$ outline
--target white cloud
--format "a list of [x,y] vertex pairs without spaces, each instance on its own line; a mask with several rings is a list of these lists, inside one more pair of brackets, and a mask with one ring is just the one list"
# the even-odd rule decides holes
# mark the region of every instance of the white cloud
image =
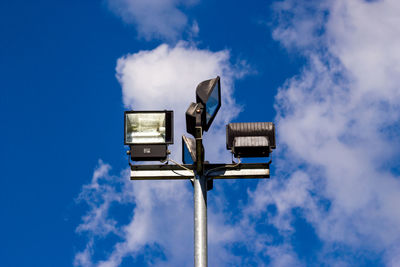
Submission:
[[[295,208],[301,208],[308,221],[314,226],[319,237],[325,242],[349,245],[356,251],[371,250],[377,253],[385,252],[387,263],[393,262],[394,249],[400,246],[400,212],[395,203],[400,203],[400,177],[389,169],[396,166],[395,158],[399,156],[400,80],[400,32],[399,21],[400,3],[396,1],[325,1],[321,4],[314,1],[307,3],[288,0],[279,3],[276,7],[282,22],[274,32],[274,37],[287,47],[301,51],[308,60],[308,64],[299,75],[288,80],[276,97],[278,139],[281,152],[279,160],[283,161],[280,168],[292,171],[301,167],[304,174],[294,173],[287,179],[279,177],[281,185],[277,189],[275,183],[260,184],[253,196],[254,207],[265,213],[267,204],[276,204],[278,212],[268,221],[281,230],[290,230],[293,217],[289,212]],[[330,205],[321,206],[321,200]]]
[[197,23],[193,22],[193,26],[189,26],[188,19],[181,9],[197,4],[198,0],[107,0],[108,2],[109,8],[122,18],[125,23],[134,24],[140,37],[142,37],[148,40],[154,38],[169,40],[177,40],[185,30],[190,30],[190,27],[194,27],[192,30],[197,28],[197,33],[198,31]]
[[[81,233],[87,233],[89,239],[85,250],[76,254],[74,262],[75,266],[119,266],[125,257],[134,256],[146,249],[153,250],[157,246],[161,246],[165,255],[169,262],[177,266],[184,266],[189,264],[187,254],[192,253],[186,249],[191,246],[192,234],[190,227],[192,223],[191,204],[191,198],[190,193],[182,182],[140,181],[133,182],[129,180],[129,173],[125,170],[119,175],[110,175],[110,166],[100,161],[91,183],[83,187],[80,199],[89,204],[89,210],[87,215],[83,217],[83,222],[76,230]],[[124,225],[113,223],[113,228],[117,231],[109,231],[110,227],[107,221],[112,220],[111,205],[127,205],[132,208],[132,214],[129,215],[130,221]],[[111,249],[106,259],[100,260],[92,258],[96,242],[112,235],[119,237],[119,241],[114,243],[110,242]],[[161,257],[155,257],[147,260],[149,264],[161,266],[166,264]],[[98,214],[101,214],[102,219],[98,220]]]
[[326,13],[320,11],[325,11],[329,5],[329,1],[324,1],[312,0],[310,1],[275,1],[272,6],[273,8],[276,25],[272,32],[272,36],[277,39],[287,48],[291,50],[294,49],[301,51],[310,47],[314,47],[320,43],[321,35],[320,33],[326,19]]

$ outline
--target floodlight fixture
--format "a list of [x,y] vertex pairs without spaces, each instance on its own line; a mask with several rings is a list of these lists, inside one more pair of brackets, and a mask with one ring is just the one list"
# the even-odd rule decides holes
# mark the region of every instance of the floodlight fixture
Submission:
[[185,164],[194,164],[195,161],[196,163],[196,143],[195,139],[187,137],[183,135],[182,138],[182,162]]
[[216,78],[204,81],[199,84],[196,89],[196,103],[191,103],[189,107],[186,112],[186,120],[187,132],[195,136],[196,134],[196,127],[201,127],[202,131],[208,131],[213,121],[221,106],[221,93],[220,78],[218,75]]
[[220,78],[218,75],[216,78],[204,81],[199,84],[196,89],[196,102],[202,104],[205,110],[202,120],[204,121],[204,125],[202,125],[204,131],[208,131],[208,130],[221,106],[221,93]]
[[167,158],[168,153],[167,146],[173,143],[173,111],[163,110],[165,111],[125,111],[124,116],[124,144],[130,146],[130,151],[131,159],[134,161],[162,160]]
[[235,157],[241,157],[239,158],[250,157],[268,157],[272,150],[276,148],[275,139],[275,128],[274,123],[270,122],[257,122],[255,123],[231,123],[226,126],[226,145],[228,150],[231,150]]
[[204,107],[200,104],[194,103],[192,102],[189,106],[186,112],[186,127],[187,133],[192,134],[190,135],[195,136],[196,128],[196,126],[201,127],[201,112],[203,108]]

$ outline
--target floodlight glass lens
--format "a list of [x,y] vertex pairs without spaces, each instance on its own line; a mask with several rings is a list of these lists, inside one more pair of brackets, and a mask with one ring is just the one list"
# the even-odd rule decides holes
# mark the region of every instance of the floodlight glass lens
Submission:
[[166,133],[166,117],[165,113],[131,113],[126,115],[126,143],[140,144],[165,143]]
[[184,153],[183,157],[184,155],[183,162],[185,164],[193,164],[194,162],[192,158],[192,156],[186,144],[184,146]]
[[219,102],[220,104],[219,93],[219,82],[217,82],[213,89],[211,94],[207,101],[206,106],[206,123],[208,124],[211,118],[213,118],[213,115],[214,117],[217,110]]

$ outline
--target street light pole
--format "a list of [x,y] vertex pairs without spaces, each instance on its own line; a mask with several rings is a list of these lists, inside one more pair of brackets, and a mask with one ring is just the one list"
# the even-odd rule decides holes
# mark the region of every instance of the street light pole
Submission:
[[[193,183],[194,191],[194,267],[208,267],[207,228],[207,178],[204,174],[204,151],[202,141],[202,127],[197,125],[195,134],[196,142],[196,170]],[[197,112],[196,120],[200,123],[201,110],[199,109]]]
[[206,177],[203,175],[196,174],[194,178],[194,267],[208,267],[207,244],[207,184]]

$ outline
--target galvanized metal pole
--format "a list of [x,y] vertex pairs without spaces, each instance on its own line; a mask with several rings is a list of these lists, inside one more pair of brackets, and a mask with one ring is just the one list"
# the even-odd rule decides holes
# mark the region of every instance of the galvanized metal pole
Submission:
[[207,267],[208,258],[207,254],[207,190],[207,182],[205,176],[196,174],[194,181],[194,241],[195,247],[194,249],[195,267]]
[[[196,125],[196,132],[195,136],[196,140],[196,170],[194,179],[193,183],[194,189],[194,267],[208,267],[207,244],[207,179],[204,174],[204,150],[202,140],[202,128]],[[201,122],[200,117],[201,111],[197,110],[198,114],[196,118],[198,125]]]

